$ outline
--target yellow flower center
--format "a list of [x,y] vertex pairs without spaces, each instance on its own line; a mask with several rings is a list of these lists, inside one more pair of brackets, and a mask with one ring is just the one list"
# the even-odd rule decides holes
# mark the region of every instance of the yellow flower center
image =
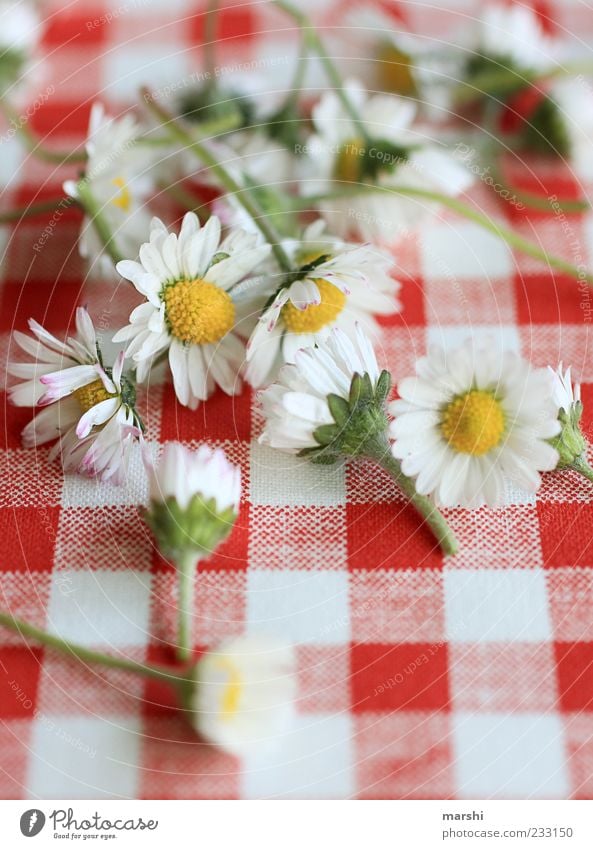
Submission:
[[184,342],[194,344],[202,344],[215,343],[224,337],[234,326],[235,318],[235,307],[229,294],[212,283],[200,279],[198,280],[181,280],[166,287],[163,294],[166,310],[166,317],[173,335]]
[[413,64],[410,56],[390,43],[384,43],[378,48],[376,56],[380,84],[385,91],[406,96],[412,96],[416,94],[416,86],[413,73]]
[[472,390],[455,398],[444,408],[440,425],[441,431],[451,448],[458,452],[479,456],[484,455],[499,444],[505,429],[505,416],[500,404],[491,392],[480,390]]
[[342,144],[337,156],[334,168],[334,176],[336,180],[348,182],[359,182],[363,171],[366,150],[364,140],[359,138],[352,138]]
[[98,379],[74,391],[73,395],[76,399],[83,413],[84,413],[99,403],[117,395],[108,393],[100,379]]
[[242,683],[238,668],[227,658],[219,658],[216,663],[217,667],[228,674],[228,680],[225,684],[222,695],[221,702],[221,711],[223,715],[223,719],[229,719],[238,711],[242,690]]
[[129,212],[131,205],[131,195],[123,178],[121,177],[117,177],[112,180],[112,182],[119,190],[116,195],[112,198],[111,203],[125,212]]
[[345,294],[331,283],[323,279],[316,279],[315,282],[319,291],[321,300],[319,305],[308,305],[305,310],[300,310],[289,301],[282,309],[282,316],[284,323],[288,330],[294,333],[315,333],[334,321],[344,308],[347,299]]

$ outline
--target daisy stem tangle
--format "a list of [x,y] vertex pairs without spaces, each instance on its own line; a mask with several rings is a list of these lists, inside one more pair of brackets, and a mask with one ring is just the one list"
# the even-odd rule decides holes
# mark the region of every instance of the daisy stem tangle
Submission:
[[87,180],[84,178],[77,183],[78,196],[82,205],[106,251],[109,255],[115,265],[124,258],[117,248],[113,235],[92,193]]
[[456,212],[463,217],[474,222],[484,229],[492,233],[515,249],[545,263],[550,267],[564,272],[578,280],[585,280],[589,285],[593,285],[593,275],[557,256],[550,254],[533,243],[474,209],[469,205],[444,193],[412,187],[400,186],[392,186],[386,187],[377,185],[355,184],[351,189],[293,199],[297,209],[311,209],[318,203],[329,200],[343,199],[351,195],[367,192],[386,192],[411,197],[416,197],[435,202]]
[[351,101],[344,87],[344,83],[339,72],[327,51],[323,42],[309,18],[295,6],[287,0],[275,0],[276,5],[294,19],[303,33],[303,37],[309,45],[312,52],[316,54],[321,62],[325,72],[344,108],[350,116],[360,138],[364,142],[370,142],[368,131],[357,109]]
[[8,103],[6,99],[0,98],[0,109],[11,126],[20,136],[26,148],[35,156],[43,161],[50,163],[64,164],[81,163],[86,161],[87,155],[84,150],[67,152],[49,149],[44,146],[39,139],[26,125],[26,118],[22,116]]
[[142,94],[147,106],[154,115],[160,119],[175,137],[189,149],[193,151],[202,162],[209,167],[228,192],[233,194],[253,220],[255,224],[271,247],[277,261],[281,268],[285,271],[293,271],[290,260],[280,244],[280,238],[271,225],[266,219],[265,214],[254,200],[248,189],[237,183],[231,175],[203,143],[193,138],[177,121],[168,111],[156,104],[147,90],[143,89]]
[[194,576],[199,558],[197,558],[195,552],[189,551],[180,556],[175,565],[177,569],[179,594],[178,601],[178,643],[176,651],[178,660],[185,663],[191,658],[192,648],[191,624],[192,620]]
[[446,555],[455,555],[458,550],[458,544],[454,535],[441,512],[427,496],[418,493],[413,480],[409,478],[403,473],[399,461],[393,457],[388,442],[385,438],[367,442],[365,446],[364,455],[378,463],[395,481],[400,489],[428,525]]
[[96,664],[111,668],[120,669],[139,675],[157,680],[163,681],[178,687],[183,685],[186,679],[185,674],[163,666],[143,663],[128,659],[113,657],[64,640],[8,613],[0,612],[0,625],[19,634],[26,641],[33,641],[75,658],[85,663]]

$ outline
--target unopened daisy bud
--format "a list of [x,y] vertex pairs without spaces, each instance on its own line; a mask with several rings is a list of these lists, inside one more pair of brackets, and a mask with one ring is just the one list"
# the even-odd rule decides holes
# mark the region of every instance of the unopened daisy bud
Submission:
[[215,550],[231,531],[238,512],[240,497],[240,469],[228,461],[223,449],[214,449],[202,444],[195,452],[175,441],[166,444],[158,467],[148,466],[150,485],[150,505],[145,514],[145,520],[156,537],[160,550],[174,560],[188,553],[202,556]]
[[587,444],[580,428],[583,407],[580,396],[580,384],[572,384],[570,367],[563,372],[563,367],[561,362],[557,369],[548,368],[553,380],[553,400],[558,408],[558,418],[561,428],[560,433],[549,441],[557,451],[559,458],[556,468],[560,470],[570,468],[578,471],[590,480],[593,480],[593,471],[587,463],[586,454]]
[[270,746],[287,730],[294,713],[294,700],[296,692],[295,657],[292,649],[259,637],[247,636],[229,640],[203,655],[193,669],[193,683],[187,705],[195,730],[208,741],[238,756]]
[[387,435],[388,425],[386,402],[391,386],[390,372],[379,370],[374,350],[360,326],[356,325],[352,339],[336,327],[325,342],[319,342],[317,348],[308,348],[297,352],[294,363],[281,368],[277,382],[260,394],[266,425],[259,441],[283,451],[308,457],[312,462],[328,464],[345,457],[368,457],[381,464],[395,479],[400,487],[431,527],[445,552],[450,554],[456,552],[456,543],[444,519],[432,503],[417,493],[412,481],[404,475],[398,462],[391,454]]
[[191,622],[193,606],[193,579],[199,559],[215,550],[231,531],[238,514],[241,491],[240,469],[229,462],[223,450],[202,444],[195,452],[178,443],[173,442],[166,445],[160,462],[156,469],[145,457],[150,483],[150,505],[143,516],[154,534],[161,552],[175,563],[179,577],[178,658],[186,661],[192,653]]

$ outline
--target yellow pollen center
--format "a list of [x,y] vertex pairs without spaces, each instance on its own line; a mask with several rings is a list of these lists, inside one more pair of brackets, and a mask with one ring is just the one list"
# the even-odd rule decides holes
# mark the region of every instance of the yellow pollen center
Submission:
[[413,73],[413,64],[410,56],[389,43],[385,43],[378,48],[376,56],[379,79],[382,87],[385,91],[406,96],[412,96],[416,94],[416,86]]
[[323,279],[316,279],[315,283],[319,291],[321,300],[319,305],[310,305],[301,311],[289,301],[282,309],[282,318],[287,329],[294,333],[315,333],[334,321],[344,308],[347,299],[345,294],[331,283]]
[[211,282],[200,280],[182,280],[166,287],[163,294],[166,310],[166,317],[172,334],[184,342],[194,344],[205,344],[218,342],[233,328],[235,320],[235,307],[229,294]]
[[107,392],[101,380],[97,379],[91,383],[84,386],[74,391],[73,395],[76,399],[83,413],[87,411],[99,403],[108,399],[116,396]]
[[117,177],[112,180],[112,182],[119,190],[116,195],[112,198],[111,203],[125,212],[129,212],[131,205],[131,195],[123,178],[121,177]]
[[334,168],[334,176],[336,180],[348,182],[359,182],[361,177],[364,164],[365,151],[366,151],[364,140],[357,138],[352,138],[342,144],[337,156]]
[[240,675],[236,665],[231,662],[228,658],[219,658],[216,663],[217,667],[228,674],[228,680],[224,687],[221,700],[221,711],[223,715],[223,719],[229,719],[238,711],[242,690],[242,684]]
[[455,398],[444,408],[440,425],[442,433],[451,448],[458,452],[478,456],[484,455],[499,444],[505,429],[505,416],[500,404],[491,392],[480,390],[472,390]]

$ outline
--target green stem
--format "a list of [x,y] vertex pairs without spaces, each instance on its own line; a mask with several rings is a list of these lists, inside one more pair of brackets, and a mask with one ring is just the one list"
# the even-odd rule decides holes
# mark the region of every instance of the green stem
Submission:
[[550,267],[566,273],[574,277],[578,280],[584,279],[589,285],[593,284],[593,274],[585,273],[577,267],[561,258],[550,254],[533,243],[518,235],[513,231],[492,220],[482,213],[477,211],[467,204],[443,193],[409,187],[393,187],[394,192],[405,196],[422,198],[430,201],[434,201],[445,206],[497,236],[513,248],[527,255],[544,262]]
[[24,218],[45,214],[49,212],[56,212],[63,207],[67,208],[76,204],[74,198],[64,197],[37,202],[14,208],[0,213],[0,224],[4,224],[19,221]]
[[180,556],[176,563],[179,595],[178,602],[178,644],[176,649],[177,657],[180,662],[186,662],[190,660],[193,652],[192,626],[193,612],[193,591],[195,574],[199,558],[195,552],[187,552]]
[[483,214],[477,211],[467,204],[443,193],[406,186],[386,186],[355,184],[351,191],[332,192],[295,199],[295,208],[306,209],[328,200],[342,200],[356,194],[367,192],[386,192],[403,196],[420,198],[440,204],[456,212],[463,217],[474,222],[484,229],[494,234],[513,248],[577,279],[586,281],[589,285],[593,285],[593,274],[586,272],[561,258],[549,253]]
[[579,456],[581,457],[576,458],[573,462],[571,466],[572,469],[578,472],[589,481],[593,483],[593,469],[589,465],[584,455]]
[[0,612],[0,625],[18,633],[27,641],[33,641],[41,644],[86,663],[97,664],[110,668],[121,669],[135,674],[169,683],[177,687],[181,685],[186,678],[186,674],[159,665],[147,664],[123,658],[113,657],[64,640],[8,613]]
[[[493,159],[493,163],[490,168],[493,179],[501,188],[513,193],[516,199],[531,208],[547,212],[551,212],[551,208],[549,199],[527,191],[521,190],[507,183],[502,172]],[[557,201],[559,210],[561,213],[577,213],[582,212],[590,208],[590,204],[586,201],[578,201],[565,199]],[[496,192],[495,185],[492,190]]]
[[87,179],[83,178],[78,182],[77,187],[78,197],[100,240],[106,252],[110,257],[115,265],[124,258],[117,248],[113,235],[92,193]]
[[361,139],[366,142],[370,141],[369,133],[357,109],[346,93],[343,80],[333,61],[329,55],[321,38],[309,18],[288,0],[274,0],[277,6],[293,18],[303,33],[304,37],[310,46],[312,52],[316,53],[320,60],[326,74],[345,110],[350,117]]
[[439,544],[445,555],[455,555],[458,550],[458,544],[454,535],[441,512],[429,498],[417,492],[414,481],[403,473],[399,461],[393,457],[387,438],[374,442],[369,441],[365,447],[365,455],[376,462],[391,475],[402,492],[409,500],[428,525]]
[[0,97],[0,110],[21,138],[26,148],[34,155],[41,160],[49,163],[66,164],[86,162],[87,156],[86,151],[75,151],[67,152],[54,150],[44,147],[39,139],[27,126],[23,117],[4,99]]
[[170,131],[184,146],[193,151],[202,162],[211,169],[213,173],[228,192],[234,195],[253,220],[255,224],[271,247],[274,254],[281,268],[285,271],[292,271],[292,266],[288,257],[280,244],[280,238],[250,193],[249,189],[241,186],[219,162],[209,149],[202,142],[195,139],[178,122],[169,112],[155,102],[144,89],[143,97],[151,111],[167,126]]

